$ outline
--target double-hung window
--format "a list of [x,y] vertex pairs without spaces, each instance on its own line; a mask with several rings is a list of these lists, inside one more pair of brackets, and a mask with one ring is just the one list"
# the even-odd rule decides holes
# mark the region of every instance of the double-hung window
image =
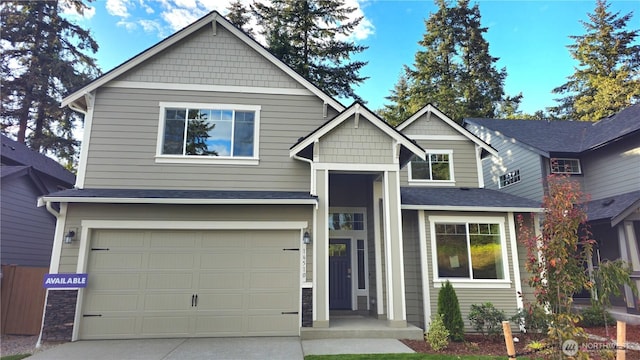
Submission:
[[504,229],[504,220],[500,218],[487,218],[471,219],[444,217],[429,217],[433,251],[434,281],[440,281],[449,280],[453,282],[460,281],[466,282],[473,281],[487,281],[491,282],[508,280],[505,233]]
[[258,163],[258,143],[260,106],[203,104],[160,103],[160,130],[158,142],[158,161],[164,161],[223,162],[244,164]]
[[428,150],[427,153],[426,160],[414,157],[410,163],[409,168],[409,181],[417,183],[435,183],[440,184],[445,183],[449,183],[453,184],[454,179],[453,166],[452,151],[448,150]]
[[582,174],[581,166],[579,159],[571,158],[552,158],[550,160],[551,172],[561,174]]

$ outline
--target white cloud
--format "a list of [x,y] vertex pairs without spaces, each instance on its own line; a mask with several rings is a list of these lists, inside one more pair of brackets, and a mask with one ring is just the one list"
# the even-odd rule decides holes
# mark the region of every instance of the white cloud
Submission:
[[158,21],[154,20],[147,20],[143,19],[138,21],[138,24],[142,27],[144,31],[149,33],[154,32],[162,33],[163,31],[161,24]]
[[207,12],[199,9],[174,8],[167,11],[162,12],[161,16],[169,25],[173,31],[179,30],[190,24],[202,16]]
[[89,7],[83,11],[82,15],[76,11],[76,8],[66,1],[60,2],[60,7],[64,16],[73,19],[82,19],[87,20],[91,19],[95,15],[96,11],[95,7]]
[[116,25],[119,27],[123,27],[128,31],[132,31],[138,28],[135,22],[125,21],[126,20],[121,20],[116,23]]
[[133,6],[129,0],[107,0],[106,5],[106,10],[110,15],[117,16],[122,18],[126,18],[130,16],[128,6]]

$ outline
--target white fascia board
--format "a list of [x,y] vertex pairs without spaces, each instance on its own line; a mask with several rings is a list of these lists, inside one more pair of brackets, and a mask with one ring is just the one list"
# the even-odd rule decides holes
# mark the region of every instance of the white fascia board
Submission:
[[530,212],[539,213],[543,212],[544,208],[513,207],[487,207],[481,206],[477,207],[469,206],[453,206],[431,205],[402,205],[400,209],[407,210],[418,210],[441,211],[463,211],[496,212]]
[[465,137],[484,149],[488,152],[493,155],[498,156],[498,152],[493,148],[475,136],[470,132],[460,125],[451,119],[439,110],[430,104],[428,104],[420,110],[405,121],[397,126],[397,130],[401,131],[408,126],[414,122],[427,112],[431,112],[437,116],[446,123]]
[[376,127],[421,158],[425,159],[426,155],[425,151],[418,145],[398,133],[389,125],[380,120],[375,114],[373,114],[365,108],[356,104],[340,114],[328,123],[324,125],[314,133],[300,142],[290,149],[290,157],[293,157],[305,148],[313,143],[345,121],[357,113],[365,117]]
[[269,205],[317,205],[317,199],[198,199],[154,198],[115,198],[93,197],[80,198],[78,197],[43,197],[44,201],[50,202],[71,203],[95,203],[118,204],[172,204],[203,205]]
[[61,105],[63,107],[67,106],[75,101],[86,93],[90,92],[102,86],[162,51],[168,48],[207,25],[213,21],[222,26],[264,57],[301,84],[307,89],[338,111],[343,111],[345,108],[342,104],[328,95],[296,72],[273,55],[256,41],[234,26],[227,21],[215,11],[195,22],[182,30],[181,30],[130,60],[117,67],[111,71],[63,99]]

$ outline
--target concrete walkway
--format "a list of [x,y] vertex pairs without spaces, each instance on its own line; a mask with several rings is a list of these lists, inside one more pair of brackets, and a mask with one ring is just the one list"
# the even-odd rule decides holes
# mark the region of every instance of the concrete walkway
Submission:
[[113,340],[79,341],[70,343],[66,343],[32,355],[28,360],[110,360],[114,359],[131,360],[176,360],[180,359],[201,360],[228,360],[279,359],[294,360],[303,359],[305,355],[352,354],[397,353],[414,352],[398,340],[390,339],[348,339],[302,340],[297,337],[257,337],[255,338],[205,338],[171,339]]

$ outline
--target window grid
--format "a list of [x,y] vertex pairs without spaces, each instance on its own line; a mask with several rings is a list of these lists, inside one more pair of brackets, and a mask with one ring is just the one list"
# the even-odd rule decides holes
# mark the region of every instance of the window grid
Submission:
[[552,173],[565,174],[581,174],[581,165],[579,159],[567,158],[550,158],[551,171]]
[[515,170],[507,173],[500,176],[500,188],[501,188],[520,182],[521,180],[519,169]]
[[438,152],[440,151],[432,151],[427,153],[426,160],[423,160],[415,156],[410,163],[410,180],[415,181],[431,181],[435,182],[442,181],[452,181],[453,177],[453,169],[451,159],[451,153],[448,151]]

